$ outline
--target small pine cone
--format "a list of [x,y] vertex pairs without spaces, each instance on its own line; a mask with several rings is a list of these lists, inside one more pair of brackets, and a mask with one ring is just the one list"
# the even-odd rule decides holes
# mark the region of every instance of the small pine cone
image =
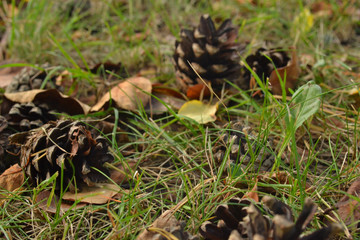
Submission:
[[[183,222],[182,221],[179,225],[170,227],[165,227],[165,231],[171,234],[176,238],[174,239],[183,240],[197,240],[198,238],[197,236],[193,236],[188,232],[184,230],[185,226],[185,223]],[[167,240],[168,238],[159,233],[153,236],[151,240]]]
[[17,146],[10,144],[9,139],[8,139],[11,134],[11,133],[7,127],[8,127],[8,123],[5,117],[1,116],[0,117],[0,174],[12,165],[18,163],[18,158],[15,154],[19,152],[20,149]]
[[[27,91],[35,89],[40,89],[42,85],[48,74],[47,71],[50,70],[50,66],[47,64],[45,64],[40,67],[45,70],[40,70],[36,68],[25,68],[21,70],[19,74],[16,75],[12,81],[8,87],[7,85],[6,91],[7,93],[20,92]],[[48,89],[55,88],[59,90],[61,90],[60,86],[56,85],[55,80],[56,82],[55,76],[54,76],[49,79],[48,78],[45,86],[44,89]]]
[[69,189],[73,192],[77,189],[81,190],[81,184],[85,183],[88,185],[98,182],[106,181],[109,171],[104,167],[104,163],[113,161],[113,157],[108,148],[107,140],[101,136],[98,136],[94,139],[84,123],[78,121],[63,120],[56,122],[50,122],[46,124],[40,129],[30,131],[25,143],[22,147],[20,159],[21,165],[25,170],[26,175],[29,176],[32,183],[36,185],[49,178],[56,172],[59,174],[57,178],[56,190],[60,190],[61,171],[63,166],[63,184],[64,188],[69,185]]
[[264,216],[258,207],[246,200],[242,200],[235,198],[230,200],[228,204],[220,205],[215,211],[217,223],[208,221],[202,224],[199,230],[200,234],[207,240],[270,240],[274,239],[279,240],[327,240],[333,235],[341,232],[341,226],[335,223],[309,234],[305,236],[300,237],[310,222],[317,208],[315,204],[310,199],[306,199],[303,210],[295,223],[292,221],[293,217],[292,212],[289,206],[271,197],[264,197],[263,202],[269,209],[275,215],[271,221],[268,216]]
[[[285,50],[279,49],[272,49],[268,50],[264,48],[259,48],[255,54],[250,55],[246,58],[246,62],[249,66],[258,76],[264,83],[268,77],[269,77],[274,69],[274,64],[276,68],[284,67],[289,63],[290,59]],[[244,78],[249,84],[250,89],[256,87],[256,80],[252,78],[251,72],[247,68],[244,74]],[[268,59],[271,58],[272,62]]]
[[[219,137],[219,139],[214,148],[214,157],[220,164],[223,160],[226,152],[229,151],[229,163],[234,164],[240,164],[245,167],[249,166],[252,160],[250,152],[253,152],[257,157],[254,162],[253,169],[257,171],[259,169],[262,171],[266,171],[270,170],[273,165],[274,161],[274,156],[269,152],[267,147],[268,143],[264,144],[257,141],[257,138],[249,133],[247,129],[243,127],[238,124],[234,124],[232,131],[227,131]],[[249,135],[247,138],[245,134]],[[230,150],[228,148],[231,146]]]
[[18,131],[28,131],[32,129],[38,128],[40,127],[49,121],[53,121],[57,119],[56,115],[51,112],[46,104],[35,104],[31,102],[29,103],[17,103],[12,106],[8,114],[7,113],[9,127],[16,129]]
[[189,86],[203,83],[199,78],[195,71],[200,75],[202,79],[210,83],[214,90],[221,90],[226,80],[236,82],[241,74],[241,69],[239,53],[242,47],[234,41],[237,37],[237,28],[234,27],[230,19],[225,20],[217,30],[210,16],[205,15],[201,17],[199,26],[193,30],[185,29],[181,30],[181,39],[175,43],[175,52],[173,56],[178,83],[181,89],[186,92]]

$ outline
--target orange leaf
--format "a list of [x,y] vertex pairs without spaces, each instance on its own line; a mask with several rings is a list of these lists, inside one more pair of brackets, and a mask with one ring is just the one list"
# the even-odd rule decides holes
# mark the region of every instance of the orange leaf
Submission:
[[255,201],[255,202],[259,202],[259,197],[257,191],[257,183],[258,181],[257,178],[254,186],[251,190],[251,191],[245,194],[242,198],[243,199],[251,199]]
[[[292,57],[291,61],[289,65],[278,69],[273,71],[270,76],[269,81],[273,94],[278,95],[282,95],[282,88],[280,82],[286,80],[285,85],[285,89],[288,94],[288,88],[294,88],[297,82],[298,78],[300,74],[300,70],[298,62],[298,60],[295,48],[291,48],[292,52]],[[279,78],[280,75],[280,80]]]
[[18,165],[20,164],[16,164],[7,169],[7,170],[0,175],[0,187],[1,189],[5,189],[8,191],[13,191],[18,188],[23,184],[24,180],[24,175],[22,171],[22,168]]
[[199,99],[201,95],[202,96],[205,97],[209,97],[211,94],[210,90],[203,84],[201,83],[193,86],[188,87],[187,92],[187,97],[191,99]]

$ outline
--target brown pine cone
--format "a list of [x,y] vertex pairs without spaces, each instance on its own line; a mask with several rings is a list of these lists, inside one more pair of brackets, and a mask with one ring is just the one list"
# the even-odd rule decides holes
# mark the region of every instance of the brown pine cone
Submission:
[[8,128],[8,123],[5,117],[4,117],[0,115],[0,174],[12,165],[18,163],[18,156],[15,155],[21,150],[16,146],[11,144],[10,145],[9,139],[8,139],[11,134],[11,132]]
[[247,138],[244,133],[248,130],[237,123],[232,126],[231,132],[230,130],[225,131],[220,137],[213,149],[214,155],[215,160],[219,163],[223,162],[224,156],[228,151],[228,159],[230,164],[241,164],[242,167],[248,167],[252,161],[252,157],[250,153],[251,151],[256,157],[256,158],[252,167],[255,171],[261,170],[262,171],[267,171],[271,169],[273,165],[274,161],[274,157],[271,153],[266,143],[259,142],[256,136],[251,135],[251,133],[245,133],[249,136]]
[[16,75],[12,81],[8,87],[7,85],[6,91],[7,93],[20,92],[27,91],[35,89],[40,89],[43,83],[45,84],[45,85],[44,89],[48,89],[55,88],[59,90],[61,90],[61,86],[56,85],[56,77],[54,76],[51,77],[44,83],[48,75],[48,73],[51,69],[52,68],[48,65],[50,64],[45,64],[39,67],[43,69],[44,70],[40,70],[36,68],[26,68],[22,69],[20,73]]
[[[263,48],[259,48],[255,54],[250,55],[246,58],[246,62],[249,66],[257,75],[264,83],[268,77],[269,77],[274,69],[274,64],[276,68],[284,67],[290,62],[290,58],[287,54],[287,52],[281,49],[277,48],[267,50],[267,49]],[[256,86],[256,82],[251,73],[247,68],[244,74],[244,79],[248,82],[251,89]]]
[[57,119],[56,115],[50,111],[46,104],[35,104],[31,102],[29,103],[17,103],[12,106],[8,114],[7,113],[8,123],[9,127],[13,128],[18,131],[28,131],[32,129],[38,128],[40,127],[49,121],[53,121]]
[[[50,122],[44,125],[41,129],[33,130],[29,132],[24,144],[21,148],[21,165],[25,170],[26,175],[30,178],[31,182],[36,185],[49,178],[57,171],[58,174],[56,186],[56,190],[60,190],[61,182],[60,182],[63,177],[63,184],[64,188],[69,186],[70,191],[81,190],[81,184],[84,183],[91,185],[96,182],[106,181],[109,171],[104,167],[104,163],[113,161],[113,157],[108,148],[109,146],[106,139],[100,135],[94,139],[85,124],[79,121],[62,120],[57,122]],[[63,176],[60,175],[63,170]]]
[[175,43],[175,52],[173,56],[177,77],[177,81],[181,89],[186,92],[189,86],[203,83],[196,73],[200,75],[202,79],[210,83],[214,90],[221,90],[225,83],[225,79],[234,82],[238,81],[241,74],[241,69],[239,53],[242,48],[239,44],[235,42],[237,35],[237,28],[234,27],[230,19],[225,20],[217,30],[209,14],[201,16],[199,26],[192,30],[186,29],[181,29],[181,39]]
[[310,199],[306,199],[302,212],[294,224],[290,207],[282,202],[271,197],[264,197],[263,202],[275,216],[271,220],[268,216],[264,216],[258,207],[246,200],[235,199],[231,199],[228,204],[220,205],[215,212],[217,223],[208,221],[202,224],[199,230],[200,234],[207,240],[246,240],[244,239],[253,240],[327,240],[332,235],[339,233],[341,230],[341,226],[335,223],[314,232],[305,236],[300,236],[304,231],[311,220],[317,208],[315,204]]

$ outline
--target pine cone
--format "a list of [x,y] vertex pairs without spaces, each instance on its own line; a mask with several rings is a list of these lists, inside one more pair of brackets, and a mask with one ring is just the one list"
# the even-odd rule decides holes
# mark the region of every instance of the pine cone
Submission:
[[[259,48],[255,54],[250,55],[246,58],[246,62],[249,66],[258,76],[264,83],[275,68],[274,67],[278,68],[286,66],[289,63],[290,59],[286,52],[278,48],[276,49],[272,49],[268,50],[264,48]],[[256,80],[254,80],[251,73],[247,68],[244,74],[244,78],[249,84],[249,86],[252,90],[256,85]],[[269,58],[272,60],[270,62]]]
[[[226,153],[228,152],[229,163],[234,164],[240,164],[245,167],[249,166],[252,159],[250,152],[254,153],[257,157],[252,166],[254,170],[268,171],[273,165],[274,161],[274,157],[268,150],[267,146],[264,146],[262,143],[258,142],[256,137],[247,132],[248,137],[247,139],[244,132],[248,131],[240,125],[236,123],[237,124],[232,125],[232,131],[227,131],[220,136],[219,139],[214,147],[214,157],[218,163],[222,162]],[[230,150],[228,148],[231,146]]]
[[[8,87],[7,85],[6,91],[7,93],[28,91],[35,89],[40,89],[42,85],[48,74],[47,71],[50,70],[50,66],[47,64],[45,64],[40,67],[45,70],[40,70],[36,68],[25,68],[21,70],[19,74],[16,75],[12,81]],[[48,78],[44,89],[48,89],[55,88],[61,91],[61,87],[55,84],[56,78],[55,80],[55,76],[54,76],[49,79]]]
[[300,235],[305,229],[310,222],[317,208],[315,204],[310,199],[306,199],[303,210],[295,223],[292,220],[293,216],[289,206],[274,198],[270,197],[264,197],[263,202],[269,209],[275,215],[271,221],[269,217],[263,215],[259,208],[247,200],[231,199],[229,204],[221,205],[216,209],[215,213],[218,223],[208,221],[203,223],[199,231],[202,236],[207,240],[239,240],[243,239],[254,240],[270,240],[274,239],[279,240],[327,240],[331,235],[341,232],[341,226],[335,223],[314,232],[308,235],[300,237]]
[[69,185],[69,189],[73,192],[77,189],[81,190],[81,184],[84,183],[90,185],[96,182],[106,181],[109,172],[103,165],[107,162],[111,162],[113,158],[108,149],[108,144],[105,138],[99,136],[94,139],[84,123],[78,121],[62,120],[57,122],[50,122],[46,124],[40,129],[30,131],[25,143],[21,149],[21,165],[25,170],[26,175],[30,177],[32,183],[36,185],[49,178],[58,171],[56,190],[60,189],[61,172],[63,167],[63,184],[64,188]]
[[196,74],[195,71],[200,75],[202,79],[210,83],[214,90],[221,90],[226,79],[233,82],[237,81],[241,73],[241,66],[239,63],[239,52],[242,47],[237,43],[234,42],[237,37],[237,30],[232,24],[230,19],[225,20],[217,30],[209,14],[201,17],[199,26],[193,30],[185,29],[181,30],[181,39],[175,43],[175,52],[173,56],[178,83],[181,89],[186,92],[189,86],[203,83]]
[[29,103],[17,103],[12,106],[8,114],[8,123],[9,127],[16,129],[18,131],[28,131],[32,129],[38,128],[40,127],[49,121],[52,121],[57,119],[56,115],[50,112],[49,107],[45,104],[35,104],[31,102]]
[[18,153],[20,149],[15,146],[16,145],[11,145],[8,138],[11,134],[11,133],[7,127],[8,127],[8,123],[5,117],[1,116],[0,117],[0,174],[12,165],[17,163],[18,162],[18,158],[15,153]]

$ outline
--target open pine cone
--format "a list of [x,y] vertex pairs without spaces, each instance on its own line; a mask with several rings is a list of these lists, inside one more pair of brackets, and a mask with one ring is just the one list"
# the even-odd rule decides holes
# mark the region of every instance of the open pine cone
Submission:
[[293,215],[290,207],[278,200],[272,197],[264,197],[262,201],[269,209],[274,216],[272,220],[267,216],[264,216],[258,207],[248,200],[241,200],[237,198],[231,199],[229,203],[218,206],[215,212],[216,220],[218,220],[217,224],[213,222],[207,221],[203,223],[200,229],[200,234],[207,240],[257,240],[326,240],[332,235],[341,231],[341,226],[335,223],[309,234],[305,236],[300,236],[304,231],[311,220],[316,211],[317,207],[310,199],[306,199],[303,209],[297,220],[293,223]]
[[[245,168],[250,167],[256,171],[260,170],[263,171],[269,171],[273,165],[274,161],[274,157],[269,150],[268,146],[264,146],[264,143],[260,142],[256,136],[252,134],[250,128],[244,128],[240,123],[236,123],[232,125],[232,129],[223,132],[220,136],[213,149],[214,155],[215,160],[219,163],[223,162],[225,156],[227,156],[227,161],[228,163],[237,165],[240,164]],[[253,162],[253,156],[256,156],[256,158]],[[265,143],[266,145],[270,145],[269,143]],[[247,138],[245,134],[248,134]],[[253,154],[251,157],[251,151]]]
[[[51,69],[50,68],[49,64],[44,64],[40,67],[45,70],[40,70],[36,68],[26,68],[22,69],[20,73],[16,75],[12,81],[8,87],[7,85],[6,91],[7,93],[20,92],[27,91],[35,89],[40,89],[44,81],[47,77],[48,75],[47,71]],[[44,88],[47,89],[55,88],[59,90],[61,90],[61,86],[56,85],[55,80],[55,76],[54,76],[49,79],[48,78]]]
[[[101,182],[107,180],[106,176],[109,175],[109,171],[104,167],[104,163],[113,161],[113,157],[109,151],[107,140],[101,136],[93,138],[85,124],[79,121],[62,120],[57,122],[50,122],[46,124],[40,129],[30,131],[21,149],[21,165],[25,170],[26,175],[30,177],[32,183],[36,185],[49,178],[58,171],[56,189],[59,190],[61,185],[61,178],[63,178],[63,184],[64,188],[69,185],[70,191],[81,190],[81,184],[84,183],[90,185],[96,182]],[[60,175],[63,170],[63,176]]]
[[241,71],[241,66],[239,62],[239,53],[242,47],[234,41],[237,37],[237,28],[234,27],[230,19],[225,20],[217,30],[214,23],[209,15],[202,15],[200,21],[200,25],[193,30],[185,29],[181,29],[181,39],[175,43],[175,52],[173,56],[177,77],[177,81],[181,89],[186,92],[189,86],[203,83],[196,73],[200,75],[202,79],[210,83],[214,90],[221,90],[225,82],[225,79],[234,82],[240,79]]
[[[275,49],[270,49],[268,50],[264,48],[259,48],[255,54],[250,55],[246,58],[246,62],[249,66],[258,76],[264,83],[274,70],[274,64],[276,68],[284,67],[290,62],[290,58],[287,54],[287,52],[279,48]],[[256,86],[256,82],[251,73],[247,68],[244,74],[244,79],[248,82],[251,89]]]
[[15,154],[20,150],[17,146],[9,144],[9,139],[8,139],[11,134],[12,133],[8,127],[8,123],[5,117],[4,117],[0,115],[0,174],[12,165],[17,163],[18,162],[18,158]]
[[17,103],[12,106],[8,114],[7,113],[8,123],[9,127],[16,129],[18,131],[26,131],[40,127],[49,121],[52,121],[57,119],[56,115],[51,112],[46,104],[35,104],[31,102],[29,103]]

